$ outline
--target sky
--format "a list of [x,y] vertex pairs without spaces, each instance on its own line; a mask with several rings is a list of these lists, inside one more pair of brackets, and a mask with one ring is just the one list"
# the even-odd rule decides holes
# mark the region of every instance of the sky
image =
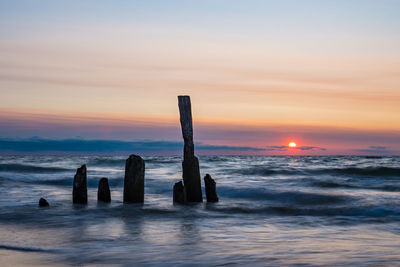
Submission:
[[[139,141],[143,150],[152,143],[165,144],[159,151],[180,147],[181,138],[177,95],[191,95],[194,124],[194,139],[202,153],[304,155],[350,155],[355,154],[400,155],[400,15],[400,1],[394,0],[302,0],[277,0],[123,1],[86,0],[82,1],[2,0],[0,6],[0,152],[21,151],[21,144],[31,147],[32,151],[50,149],[55,141],[65,144],[56,146],[65,151],[72,140],[92,142],[98,139],[118,147],[115,142],[122,142],[133,150]],[[288,149],[287,144],[292,141],[297,143],[297,148]],[[43,147],[27,144],[40,142]]]

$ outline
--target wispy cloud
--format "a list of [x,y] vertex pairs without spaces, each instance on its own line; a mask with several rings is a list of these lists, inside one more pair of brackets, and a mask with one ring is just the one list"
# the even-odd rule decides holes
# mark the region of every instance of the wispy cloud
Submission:
[[[297,149],[303,151],[314,151],[316,150],[321,151],[325,151],[328,149],[324,148],[315,146],[297,146],[299,147],[291,148],[290,149]],[[284,145],[276,145],[272,146],[267,146],[266,149],[268,151],[287,151],[289,150],[289,147]]]
[[288,149],[288,147],[286,146],[281,146],[275,145],[273,146],[267,146],[266,149],[268,151],[287,151]]
[[266,151],[266,149],[262,148],[255,147],[249,146],[236,146],[218,145],[209,145],[201,143],[196,143],[196,149],[203,150],[222,150],[241,151]]
[[354,149],[353,151],[357,152],[366,153],[382,154],[393,153],[393,151],[389,148],[385,146],[369,146],[368,148]]
[[313,150],[325,151],[328,149],[324,148],[315,146],[301,146],[294,148],[297,149],[304,151]]

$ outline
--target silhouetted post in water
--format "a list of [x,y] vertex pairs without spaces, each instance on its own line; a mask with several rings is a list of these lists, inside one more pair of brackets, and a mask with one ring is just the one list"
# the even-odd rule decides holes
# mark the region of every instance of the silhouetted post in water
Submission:
[[49,204],[47,200],[43,198],[40,198],[39,202],[39,206],[41,207],[45,207],[50,205]]
[[82,165],[81,167],[77,169],[76,175],[74,176],[73,189],[73,203],[76,204],[87,204],[87,176],[86,165]]
[[111,202],[111,195],[108,180],[107,178],[101,178],[98,185],[98,193],[97,195],[98,201],[107,202],[105,203]]
[[173,188],[173,201],[174,203],[185,204],[186,202],[186,194],[185,189],[183,185],[182,181],[176,182]]
[[126,162],[125,170],[124,187],[124,193],[123,198],[125,203],[144,203],[144,184],[145,168],[145,164],[143,160],[140,156],[134,155],[130,155]]
[[216,183],[211,177],[209,174],[206,174],[206,176],[204,178],[205,187],[207,202],[217,202],[219,201],[216,190]]
[[194,154],[193,131],[192,120],[191,105],[190,96],[178,96],[178,102],[180,114],[180,120],[184,142],[184,159],[182,164],[184,185],[186,192],[187,202],[202,202],[201,180],[199,166],[198,158]]

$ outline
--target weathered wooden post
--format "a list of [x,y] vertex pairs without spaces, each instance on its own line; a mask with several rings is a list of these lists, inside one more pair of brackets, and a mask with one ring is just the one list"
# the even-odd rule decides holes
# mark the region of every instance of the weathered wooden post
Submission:
[[207,202],[217,202],[219,201],[216,190],[216,182],[211,177],[209,174],[206,174],[206,176],[204,178],[205,187]]
[[40,198],[39,201],[39,207],[45,207],[49,206],[49,204],[47,200],[43,198]]
[[180,182],[175,183],[173,189],[173,201],[174,203],[185,204],[186,202],[186,194],[185,189],[183,185],[182,181],[178,181]]
[[123,198],[125,203],[144,203],[144,184],[145,168],[145,164],[143,160],[140,156],[136,155],[130,155],[126,162],[125,170],[124,187],[124,193]]
[[101,178],[98,185],[98,195],[97,193],[98,201],[109,203],[110,201],[111,203],[111,195],[108,180],[107,178]]
[[201,180],[199,166],[198,158],[194,154],[193,131],[192,120],[191,105],[190,96],[178,96],[178,102],[180,114],[180,120],[184,142],[184,159],[182,164],[184,185],[188,202],[202,202]]
[[82,165],[81,167],[77,169],[76,175],[74,176],[73,187],[73,203],[76,204],[87,204],[87,176],[86,165]]

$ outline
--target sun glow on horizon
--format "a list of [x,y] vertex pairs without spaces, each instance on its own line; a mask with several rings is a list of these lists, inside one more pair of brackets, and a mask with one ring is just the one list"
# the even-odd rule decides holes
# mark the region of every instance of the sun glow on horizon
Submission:
[[288,145],[288,147],[295,148],[297,146],[295,142],[290,142]]

